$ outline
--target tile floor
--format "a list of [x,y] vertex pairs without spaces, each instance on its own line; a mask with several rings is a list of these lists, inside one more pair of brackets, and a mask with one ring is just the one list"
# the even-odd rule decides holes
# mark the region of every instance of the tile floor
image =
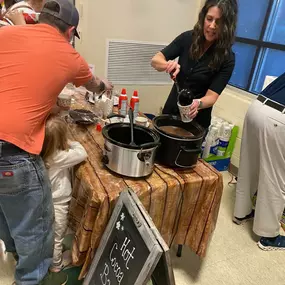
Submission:
[[[236,226],[231,220],[234,204],[235,186],[227,186],[231,176],[228,173],[224,173],[224,183],[225,187],[217,225],[207,256],[204,260],[200,259],[187,248],[183,248],[183,254],[181,258],[176,258],[176,246],[171,249],[172,255],[172,259],[176,281],[176,285],[189,285],[191,284],[204,285],[285,285],[285,252],[264,252],[257,247],[256,242],[258,238],[252,234],[252,224],[249,223],[243,226]],[[11,285],[13,281],[13,275],[14,265],[13,258],[9,255],[4,255],[0,246],[0,285]]]

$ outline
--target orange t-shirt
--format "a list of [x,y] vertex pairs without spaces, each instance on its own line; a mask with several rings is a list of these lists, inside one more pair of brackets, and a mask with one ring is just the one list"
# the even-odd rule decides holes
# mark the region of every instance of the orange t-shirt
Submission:
[[83,85],[92,79],[92,75],[86,62],[54,27],[44,24],[37,24],[35,25],[0,27],[0,139],[11,143],[32,154],[40,154],[44,138],[45,128],[45,122],[52,108],[56,103],[58,96],[67,83],[72,83],[76,86]]

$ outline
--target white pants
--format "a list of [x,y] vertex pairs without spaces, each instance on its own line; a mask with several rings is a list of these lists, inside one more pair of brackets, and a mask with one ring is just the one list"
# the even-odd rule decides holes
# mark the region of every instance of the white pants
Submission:
[[234,216],[238,218],[242,218],[249,214],[252,210],[252,198],[257,190],[257,197],[253,230],[258,235],[264,237],[276,237],[279,233],[280,225],[280,221],[285,205],[285,115],[278,111],[257,101],[253,102],[248,111],[245,119],[243,132],[237,189],[236,190],[236,198]]
[[54,245],[53,264],[58,266],[61,262],[62,256],[62,243],[66,233],[68,226],[68,220],[69,202],[65,202],[61,203],[57,201],[56,203],[54,202],[55,221],[54,224],[55,238]]

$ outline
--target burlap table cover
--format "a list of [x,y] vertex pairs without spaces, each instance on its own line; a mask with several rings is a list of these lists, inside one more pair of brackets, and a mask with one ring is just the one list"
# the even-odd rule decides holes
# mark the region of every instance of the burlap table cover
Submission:
[[119,176],[110,172],[105,168],[101,161],[104,143],[104,139],[101,133],[97,131],[95,126],[81,126],[74,124],[69,124],[70,133],[74,140],[79,141],[85,148],[88,154],[88,160],[77,168],[74,176],[72,197],[69,216],[70,226],[76,233],[72,251],[74,265],[84,265],[79,278],[84,278],[91,263],[120,192],[129,186],[136,193],[153,220],[165,241],[169,244],[181,244],[189,246],[197,255],[204,257],[213,232],[215,228],[223,190],[223,182],[221,174],[204,161],[200,160],[195,168],[188,170],[173,170],[156,164],[153,172],[148,178],[134,179]]

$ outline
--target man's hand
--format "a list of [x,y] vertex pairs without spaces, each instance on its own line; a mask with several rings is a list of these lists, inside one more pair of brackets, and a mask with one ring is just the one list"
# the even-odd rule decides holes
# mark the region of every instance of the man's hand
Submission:
[[112,91],[114,87],[113,84],[106,79],[101,79],[101,80],[105,85],[105,90],[108,91]]
[[93,93],[97,93],[98,94],[103,92],[104,91],[110,91],[113,89],[113,85],[106,79],[100,79],[99,77],[95,76],[93,76],[93,78],[83,86],[89,91]]

